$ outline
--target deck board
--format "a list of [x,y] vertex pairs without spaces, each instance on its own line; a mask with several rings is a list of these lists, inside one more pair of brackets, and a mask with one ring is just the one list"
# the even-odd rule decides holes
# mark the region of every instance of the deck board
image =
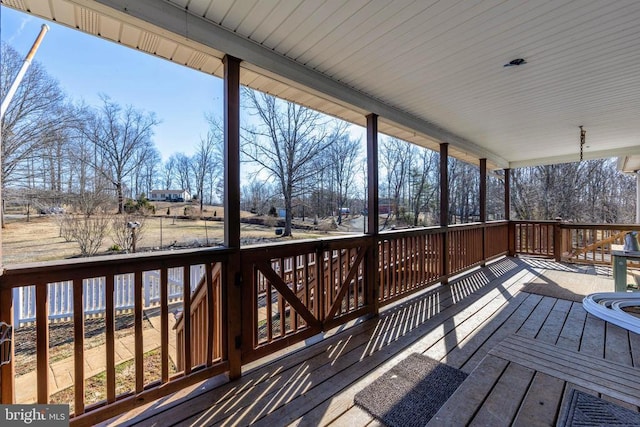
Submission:
[[606,330],[605,359],[614,361],[623,364],[632,366],[631,352],[629,340],[629,332],[612,324],[608,323],[606,325]]
[[581,341],[579,351],[583,353],[593,355],[599,357],[604,357],[605,331],[605,321],[588,314],[585,322]]
[[[207,384],[132,413],[131,418],[121,417],[113,424],[136,425],[241,425],[274,426],[284,425],[381,426],[379,422],[353,403],[354,395],[411,353],[419,352],[467,372],[469,376],[429,425],[466,425],[555,425],[563,397],[573,386],[636,410],[639,404],[630,394],[640,394],[640,387],[624,376],[636,373],[640,364],[640,337],[587,314],[581,304],[522,292],[522,286],[546,268],[554,267],[552,262],[538,263],[509,258],[504,258],[452,283],[421,294],[383,309],[379,317],[362,321],[342,332],[331,331],[323,341],[304,346],[292,353],[280,352],[269,359],[252,363],[239,380],[214,385]],[[598,377],[595,386],[585,373],[558,372],[557,362],[565,371],[576,367],[566,359],[577,353],[580,364],[620,377],[620,384],[607,383],[607,378]],[[537,352],[559,349],[554,358],[544,357]],[[526,356],[514,344],[531,351],[536,356]],[[605,351],[605,345],[615,347]]]
[[572,303],[570,301],[557,299],[546,319],[536,336],[537,339],[544,342],[556,344],[571,308]]
[[564,391],[565,381],[537,371],[528,391],[517,415],[513,422],[513,426],[520,426],[524,427],[537,426],[555,426],[560,403]]
[[527,392],[535,374],[535,371],[518,364],[510,363],[481,406],[470,424],[472,426],[494,426],[504,424],[510,424],[515,417],[520,407],[521,402]]
[[565,323],[563,326],[562,330],[556,344],[561,347],[578,351],[577,350],[579,349],[585,322],[586,320],[587,312],[583,309],[582,304],[574,302],[571,307]]
[[473,355],[461,368],[465,372],[469,373],[475,368],[494,346],[498,344],[505,338],[511,334],[516,332],[542,300],[540,295],[528,294],[527,299],[509,319],[499,329],[480,345]]

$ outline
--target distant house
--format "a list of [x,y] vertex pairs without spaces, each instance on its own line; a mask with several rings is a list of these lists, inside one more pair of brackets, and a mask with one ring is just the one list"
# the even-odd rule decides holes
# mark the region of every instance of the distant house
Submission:
[[150,193],[149,200],[154,201],[168,201],[179,202],[190,201],[191,197],[190,193],[186,190],[152,190]]

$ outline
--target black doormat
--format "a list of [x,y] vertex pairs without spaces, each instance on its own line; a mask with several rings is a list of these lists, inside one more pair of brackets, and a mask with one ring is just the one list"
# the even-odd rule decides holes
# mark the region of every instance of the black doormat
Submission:
[[437,412],[468,375],[465,373],[421,354],[413,353],[354,396],[355,403],[374,417],[391,427],[397,427],[424,426]]
[[563,412],[558,420],[557,427],[564,427],[616,426],[640,426],[640,413],[635,412],[599,398],[575,389],[572,389],[567,396],[568,401]]

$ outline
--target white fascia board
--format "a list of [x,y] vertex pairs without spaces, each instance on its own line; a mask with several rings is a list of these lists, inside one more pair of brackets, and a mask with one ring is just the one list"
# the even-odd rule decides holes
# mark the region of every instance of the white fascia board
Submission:
[[316,71],[311,69],[200,17],[190,14],[186,10],[165,1],[152,0],[71,0],[88,8],[90,3],[96,3],[109,7],[115,11],[129,15],[175,34],[248,62],[258,67],[344,102],[357,108],[373,113],[428,136],[453,145],[466,152],[471,153],[479,158],[486,158],[499,167],[508,167],[508,161],[492,152],[445,129],[386,104],[351,87],[342,84]]

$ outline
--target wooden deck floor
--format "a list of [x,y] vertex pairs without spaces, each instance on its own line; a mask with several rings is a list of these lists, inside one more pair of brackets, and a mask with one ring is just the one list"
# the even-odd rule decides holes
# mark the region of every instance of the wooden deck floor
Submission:
[[[431,425],[555,425],[563,396],[572,385],[639,412],[640,394],[629,396],[578,376],[560,375],[563,369],[542,368],[537,356],[527,356],[526,346],[534,342],[531,351],[544,347],[553,355],[556,348],[580,354],[591,368],[611,364],[640,373],[640,336],[619,328],[587,314],[579,303],[521,292],[523,285],[549,267],[576,271],[580,269],[545,261],[505,258],[454,282],[383,310],[378,318],[361,322],[348,329],[331,333],[326,339],[295,352],[252,367],[237,381],[225,383],[219,378],[191,388],[105,423],[113,425],[245,425],[274,426],[287,425],[378,426],[378,422],[353,403],[354,395],[412,352],[419,352],[471,374],[433,420]],[[509,339],[523,340],[515,345]],[[523,348],[521,359],[518,348],[521,344]]]

